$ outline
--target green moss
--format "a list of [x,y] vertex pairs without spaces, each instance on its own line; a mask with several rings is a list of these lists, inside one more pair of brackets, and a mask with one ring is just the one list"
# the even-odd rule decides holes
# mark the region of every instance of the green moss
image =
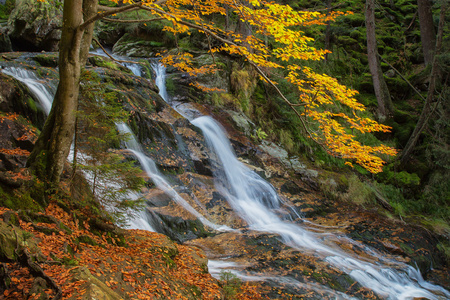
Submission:
[[173,94],[175,91],[175,85],[173,79],[173,77],[169,76],[167,76],[166,79],[165,83],[167,92],[170,94]]
[[38,202],[33,199],[31,193],[34,189],[32,188],[25,191],[20,190],[9,191],[7,187],[0,186],[0,206],[6,207],[13,210],[21,210],[40,211],[43,209]]
[[41,66],[55,68],[58,66],[58,55],[56,54],[41,54],[34,56],[32,59],[41,65]]
[[112,70],[117,70],[115,71],[122,70],[120,71],[131,73],[131,72],[129,69],[125,68],[123,68],[115,62],[99,56],[92,56],[90,57],[89,58],[89,62],[95,66],[105,68]]
[[4,4],[2,5],[0,5],[0,20],[8,20],[10,14],[14,8],[15,6],[15,0],[6,0]]
[[74,241],[76,244],[83,243],[94,246],[98,245],[92,238],[87,235],[82,235],[78,237]]
[[38,109],[34,100],[30,97],[28,97],[26,101],[26,103],[30,109],[34,112],[37,112],[38,110]]
[[5,207],[11,209],[15,209],[14,197],[10,194],[7,192],[0,186],[0,206]]

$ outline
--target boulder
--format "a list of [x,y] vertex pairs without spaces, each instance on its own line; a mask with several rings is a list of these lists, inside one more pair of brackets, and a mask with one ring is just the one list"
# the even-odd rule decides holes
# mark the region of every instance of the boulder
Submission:
[[11,52],[12,50],[12,45],[9,36],[8,37],[6,28],[0,28],[0,52]]
[[57,51],[59,42],[61,36],[62,16],[62,5],[55,5],[49,2],[40,2],[32,0],[17,0],[15,9],[11,12],[8,23],[9,36],[11,40],[14,50],[25,51]]
[[102,300],[115,300],[124,299],[120,295],[115,292],[104,283],[91,274],[91,273],[85,266],[75,268],[70,271],[73,277],[72,278],[73,281],[78,281],[82,283],[82,288],[86,292],[82,295],[74,295],[68,299],[76,299],[91,300],[95,299]]

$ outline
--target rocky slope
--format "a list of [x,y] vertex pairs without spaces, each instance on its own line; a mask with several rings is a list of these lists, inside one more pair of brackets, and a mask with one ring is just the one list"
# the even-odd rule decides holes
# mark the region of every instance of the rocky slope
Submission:
[[[2,259],[9,262],[3,268],[3,295],[13,300],[19,293],[33,299],[43,298],[46,290],[52,297],[58,290],[51,282],[17,257],[26,257],[22,245],[26,245],[40,268],[60,287],[65,298],[75,298],[83,293],[86,300],[102,295],[107,299],[137,299],[137,295],[175,299],[215,299],[227,294],[206,271],[206,261],[203,250],[210,261],[210,272],[219,273],[225,261],[227,269],[247,280],[259,282],[260,290],[256,292],[246,285],[240,297],[295,299],[305,298],[324,299],[348,296],[364,299],[377,298],[375,294],[338,268],[332,267],[312,251],[300,251],[273,233],[253,230],[231,206],[214,184],[213,173],[218,161],[209,151],[200,130],[183,117],[157,95],[157,89],[152,80],[136,76],[107,59],[92,57],[87,70],[99,75],[96,80],[109,91],[114,91],[120,104],[131,114],[128,122],[146,154],[153,159],[174,190],[193,208],[215,224],[226,225],[234,229],[225,232],[211,229],[156,187],[150,179],[142,192],[147,204],[146,211],[153,227],[177,242],[173,242],[160,234],[144,232],[123,232],[109,225],[95,223],[90,212],[78,205],[75,215],[53,204],[43,211],[39,204],[38,191],[29,190],[31,179],[24,164],[44,117],[38,101],[22,83],[2,73],[1,103],[2,115],[0,180],[3,194],[2,206],[9,206],[13,211],[2,210],[2,237],[9,247],[2,248]],[[283,204],[275,213],[323,236],[342,250],[372,261],[371,246],[383,260],[393,259],[419,268],[426,280],[448,288],[448,264],[436,248],[437,238],[427,230],[384,218],[373,211],[367,211],[325,196],[318,189],[319,185],[334,183],[323,181],[325,171],[308,169],[306,163],[290,159],[281,148],[269,143],[258,145],[248,135],[253,133],[250,122],[243,115],[204,104],[185,103],[187,97],[180,97],[177,104],[213,117],[223,125],[240,160],[270,182],[278,193]],[[44,81],[54,81],[55,54],[35,55],[14,53],[4,55],[0,63],[3,68],[19,66],[33,70]],[[90,193],[80,178],[75,184],[77,192],[71,196],[61,195],[62,201],[77,202]],[[187,77],[174,73],[176,85],[189,89]],[[142,66],[150,74],[148,62],[143,61]],[[15,279],[21,276],[27,279],[23,282]]]

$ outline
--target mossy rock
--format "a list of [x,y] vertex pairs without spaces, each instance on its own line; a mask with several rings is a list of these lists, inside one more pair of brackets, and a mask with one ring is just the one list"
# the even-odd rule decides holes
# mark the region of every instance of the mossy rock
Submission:
[[30,238],[34,235],[22,230],[17,226],[0,221],[0,261],[13,261],[17,259],[22,247],[27,247],[31,253],[37,253],[39,249],[35,240]]
[[11,13],[8,24],[11,39],[16,50],[27,51],[54,51],[58,50],[58,44],[61,36],[62,14],[62,5],[55,5],[55,3],[45,2],[39,2],[32,0],[21,0],[16,3],[16,7]]
[[93,66],[105,68],[112,70],[119,71],[119,70],[126,73],[131,73],[131,71],[127,68],[110,59],[99,56],[94,55],[89,57],[88,60]]
[[[91,274],[87,267],[81,266],[70,270],[71,277],[71,281],[81,283],[80,289],[83,289],[84,293],[81,299],[94,299],[115,300],[119,300],[124,298],[111,289],[103,282]],[[78,300],[79,295],[75,295]],[[75,297],[71,297],[70,299],[75,299]]]
[[82,243],[87,244],[93,246],[99,245],[89,236],[87,235],[82,235],[78,237],[77,237],[75,241],[76,244]]
[[58,54],[53,53],[51,54],[40,54],[33,57],[32,59],[41,65],[41,66],[55,68],[58,66]]
[[388,87],[389,87],[389,91],[394,95],[397,95],[397,98],[405,99],[411,95],[412,91],[411,87],[408,84],[408,83],[399,77],[395,77],[391,78],[384,76],[385,81]]
[[154,57],[156,52],[162,51],[164,44],[159,41],[149,40],[145,40],[141,38],[127,33],[120,38],[115,44],[113,48],[113,52],[121,55],[125,55],[131,57]]
[[350,32],[350,37],[356,41],[361,42],[366,42],[366,33],[363,28],[356,28],[356,29]]
[[394,115],[394,121],[398,123],[399,124],[411,123],[415,123],[415,119],[412,117],[410,113],[400,110],[395,110]]

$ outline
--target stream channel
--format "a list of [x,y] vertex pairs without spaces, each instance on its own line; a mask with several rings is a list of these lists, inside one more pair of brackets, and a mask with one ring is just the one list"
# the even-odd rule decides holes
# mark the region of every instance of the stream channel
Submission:
[[[324,226],[303,220],[301,211],[284,198],[279,196],[275,187],[238,159],[223,127],[210,116],[205,116],[190,105],[170,101],[165,84],[165,67],[155,60],[151,60],[160,96],[180,114],[203,133],[211,163],[213,178],[214,193],[224,200],[230,208],[230,215],[236,216],[244,226],[235,226],[210,220],[207,210],[193,191],[184,192],[190,187],[175,187],[158,169],[153,159],[145,153],[129,127],[122,123],[116,124],[118,130],[123,133],[128,133],[130,137],[125,146],[139,162],[143,170],[156,186],[178,206],[178,210],[184,210],[202,223],[205,229],[213,233],[202,239],[196,239],[187,243],[203,248],[209,257],[208,271],[218,279],[225,270],[245,281],[260,281],[271,287],[278,287],[292,295],[298,295],[298,300],[306,295],[308,299],[366,299],[375,292],[375,298],[388,299],[450,299],[450,293],[442,287],[424,280],[419,270],[392,255],[387,255],[358,241],[352,239],[332,226]],[[40,79],[31,71],[18,68],[9,67],[2,69],[3,73],[14,77],[28,86],[30,90],[40,102],[47,114],[50,110],[54,89]],[[317,278],[308,281],[307,271],[299,269],[291,273],[286,266],[293,257],[297,257],[299,264],[303,259],[316,265],[310,269],[327,270],[328,277],[335,277],[339,285],[330,284],[330,280]],[[130,228],[158,231],[162,224],[150,206],[129,224]],[[256,255],[252,246],[247,252],[245,244],[252,245],[252,239],[260,240],[265,239],[272,248]],[[275,260],[278,264],[268,266],[265,260],[277,255],[286,255],[287,261]],[[233,247],[219,244],[223,243],[231,245],[233,241],[241,245],[240,254],[232,252]],[[125,64],[137,76],[141,76],[139,65]],[[349,293],[350,288],[359,292]],[[201,188],[196,195],[201,195]],[[191,195],[186,199],[185,194]],[[296,264],[295,260],[290,264]]]

